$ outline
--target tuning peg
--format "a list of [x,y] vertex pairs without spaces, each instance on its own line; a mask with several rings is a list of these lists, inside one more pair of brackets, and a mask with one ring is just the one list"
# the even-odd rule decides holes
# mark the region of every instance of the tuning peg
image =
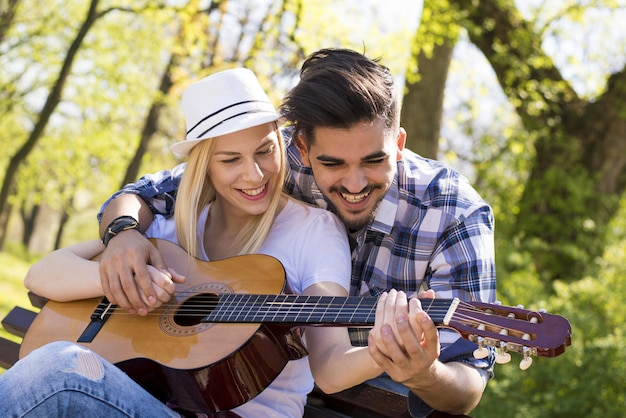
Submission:
[[511,360],[511,356],[509,353],[501,351],[498,351],[498,353],[496,356],[496,362],[499,364],[505,364],[510,362]]
[[520,362],[519,366],[521,370],[527,370],[532,364],[533,360],[530,354],[530,349],[527,347],[523,347],[523,358]]
[[485,358],[489,355],[489,351],[485,347],[485,341],[483,337],[478,337],[476,341],[477,345],[478,343],[478,349],[474,350],[473,354],[476,359],[481,359]]
[[500,346],[497,350],[496,359],[496,363],[501,364],[505,364],[511,361],[511,355],[507,352],[506,351],[506,343],[504,342],[500,342]]

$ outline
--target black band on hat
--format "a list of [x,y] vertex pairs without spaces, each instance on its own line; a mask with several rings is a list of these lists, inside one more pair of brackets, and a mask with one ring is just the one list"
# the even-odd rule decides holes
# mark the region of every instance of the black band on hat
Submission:
[[[272,106],[272,104],[268,102],[256,100],[250,100],[248,101],[244,101],[232,104],[226,107],[224,107],[203,118],[195,124],[192,128],[187,131],[187,135],[188,135],[201,124],[207,120],[215,116],[220,113],[237,106],[243,105],[249,103],[263,103]],[[195,138],[198,139],[205,135],[208,132],[225,122],[236,117],[247,114],[263,112],[263,110],[257,109],[252,109],[254,110],[245,111],[221,120],[221,121],[213,125]]]
[[236,114],[227,118],[212,126],[197,136],[196,139],[199,139],[205,136],[210,131],[222,124],[234,118],[247,114],[266,112],[263,110],[250,110],[252,111],[248,111]]

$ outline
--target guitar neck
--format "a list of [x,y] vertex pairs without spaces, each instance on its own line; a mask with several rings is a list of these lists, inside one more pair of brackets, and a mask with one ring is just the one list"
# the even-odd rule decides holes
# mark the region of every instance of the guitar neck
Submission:
[[[288,295],[222,294],[212,308],[210,313],[203,318],[201,322],[214,323],[288,323],[296,325],[360,326],[372,326],[374,322],[378,297],[343,297]],[[456,300],[440,299],[420,299],[423,308],[430,316],[436,324],[443,324],[447,322],[453,313],[456,306]]]

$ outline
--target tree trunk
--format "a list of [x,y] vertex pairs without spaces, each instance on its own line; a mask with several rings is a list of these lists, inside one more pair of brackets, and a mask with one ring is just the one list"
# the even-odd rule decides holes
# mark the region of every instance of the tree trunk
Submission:
[[12,25],[17,9],[20,0],[0,0],[0,44],[2,44],[6,38],[6,36]]
[[[619,199],[626,187],[626,73],[622,70],[610,78],[606,92],[592,103],[581,99],[541,49],[541,38],[517,11],[512,0],[485,0],[478,2],[470,0],[452,0],[465,14],[464,25],[467,29],[471,40],[483,53],[492,66],[503,89],[518,113],[526,130],[535,136],[536,157],[521,200],[517,228],[526,248],[531,251],[537,269],[546,281],[558,280],[572,281],[594,272],[596,258],[604,251],[606,226],[618,209]],[[531,91],[529,85],[537,87]],[[485,25],[487,19],[491,24]]]
[[442,120],[445,86],[449,67],[454,47],[454,43],[446,43],[435,46],[431,56],[427,57],[423,51],[418,55],[419,78],[418,82],[406,82],[401,118],[401,125],[407,132],[407,148],[427,158],[436,159],[438,155],[440,131]]
[[[186,52],[193,49],[186,37],[189,35],[181,22],[181,27],[178,29],[177,38],[178,45],[173,49],[166,67],[162,75],[157,93],[147,115],[140,137],[139,143],[135,152],[128,166],[124,177],[122,180],[121,187],[129,183],[136,181],[140,172],[142,159],[148,150],[150,142],[155,134],[158,130],[159,121],[162,110],[165,106],[164,99],[169,96],[174,85],[173,73],[181,64],[184,58],[188,56]],[[199,9],[200,5],[198,0],[187,2],[186,9],[186,14],[192,15],[194,21],[199,20],[205,15],[209,15],[215,9],[226,6],[227,1],[211,1],[207,8],[203,9]],[[204,27],[201,23],[198,27]]]
[[162,76],[158,92],[155,100],[151,106],[147,116],[140,136],[140,140],[136,151],[127,168],[126,173],[122,182],[121,187],[136,180],[138,176],[142,160],[148,149],[149,144],[154,134],[158,129],[159,116],[164,106],[163,98],[167,97],[173,84],[172,79],[171,72],[174,66],[174,55],[172,55]]
[[[54,250],[61,248],[62,239],[65,228],[68,222],[70,217],[69,213],[67,209],[62,211],[61,216],[59,220],[59,224],[55,238],[54,245]],[[73,203],[73,197],[68,204],[67,207],[72,207]]]
[[29,214],[25,206],[25,201],[20,209],[23,225],[22,240],[22,244],[25,248],[29,248],[29,244],[35,230],[37,218],[41,208],[41,204],[34,204],[31,209]]

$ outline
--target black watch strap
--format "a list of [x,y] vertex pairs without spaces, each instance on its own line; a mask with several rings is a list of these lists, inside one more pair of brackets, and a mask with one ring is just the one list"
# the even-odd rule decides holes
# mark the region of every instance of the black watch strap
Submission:
[[131,216],[121,216],[114,219],[107,227],[102,238],[102,242],[106,247],[111,238],[112,238],[121,232],[126,230],[135,229],[140,232],[139,224],[137,220]]

